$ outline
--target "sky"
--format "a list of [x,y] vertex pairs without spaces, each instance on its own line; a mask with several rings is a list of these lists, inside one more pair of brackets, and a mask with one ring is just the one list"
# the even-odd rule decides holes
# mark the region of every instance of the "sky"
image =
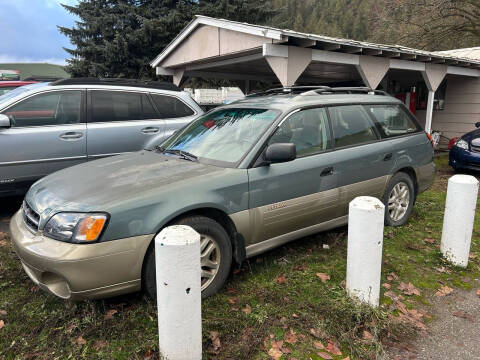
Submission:
[[69,57],[68,53],[64,51],[63,47],[72,48],[68,38],[58,31],[57,25],[71,27],[75,24],[75,16],[67,12],[59,3],[74,5],[78,0],[0,0],[0,63],[13,62],[45,62],[59,64],[65,64],[65,59]]

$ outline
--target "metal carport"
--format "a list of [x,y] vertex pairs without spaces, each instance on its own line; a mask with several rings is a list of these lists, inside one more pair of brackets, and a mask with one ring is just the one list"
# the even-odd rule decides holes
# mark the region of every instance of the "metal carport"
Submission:
[[[151,63],[158,75],[172,75],[174,84],[181,85],[189,77],[197,77],[207,79],[227,79],[236,81],[244,93],[250,92],[253,82],[258,81],[285,86],[298,85],[353,83],[365,85],[375,89],[388,78],[395,78],[402,82],[409,78],[413,81],[423,80],[428,90],[428,101],[426,105],[425,113],[418,113],[419,120],[425,124],[425,130],[431,133],[435,92],[446,77],[451,78],[455,88],[461,88],[463,83],[475,93],[480,94],[480,61],[456,57],[449,54],[435,53],[398,46],[384,45],[303,33],[201,16],[197,16]],[[464,120],[467,127],[479,120],[475,105],[472,120]],[[451,113],[444,123],[454,122],[455,113]],[[472,102],[480,107],[480,98],[476,97]]]

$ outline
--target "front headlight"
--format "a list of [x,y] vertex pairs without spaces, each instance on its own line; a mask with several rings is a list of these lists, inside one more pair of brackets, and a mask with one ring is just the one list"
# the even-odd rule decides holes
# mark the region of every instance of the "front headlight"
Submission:
[[90,243],[98,240],[108,220],[108,214],[102,213],[58,213],[49,220],[45,226],[44,231],[44,235],[60,241],[79,243]]
[[455,144],[455,146],[456,146],[465,150],[468,150],[469,147],[467,142],[466,141],[462,139],[458,139]]

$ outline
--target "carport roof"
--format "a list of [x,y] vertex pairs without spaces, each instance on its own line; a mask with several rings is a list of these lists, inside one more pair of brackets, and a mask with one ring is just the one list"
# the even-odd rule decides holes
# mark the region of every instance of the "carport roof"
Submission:
[[193,32],[201,25],[205,25],[233,31],[250,35],[257,36],[272,40],[272,43],[281,44],[285,44],[321,50],[332,51],[339,53],[355,54],[362,55],[370,55],[397,59],[449,65],[453,65],[461,67],[480,68],[480,60],[458,56],[458,53],[440,52],[432,52],[410,48],[398,45],[392,45],[378,44],[367,42],[298,32],[286,29],[280,29],[272,27],[255,25],[228,20],[220,19],[197,15],[195,19],[180,32],[177,36],[151,63],[151,67],[157,67]]

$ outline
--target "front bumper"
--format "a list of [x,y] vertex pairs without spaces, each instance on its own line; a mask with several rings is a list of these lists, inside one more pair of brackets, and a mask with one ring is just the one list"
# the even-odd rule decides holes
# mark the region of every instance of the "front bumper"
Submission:
[[477,171],[480,171],[480,153],[462,149],[455,146],[449,151],[449,163],[453,168],[458,169],[465,169]]
[[61,298],[75,300],[103,298],[141,290],[141,275],[143,260],[147,249],[154,235],[145,235],[91,244],[74,244],[58,241],[44,236],[39,232],[34,234],[25,226],[20,211],[12,217],[10,224],[10,230],[15,251],[20,259],[23,267],[28,276],[41,288]]

